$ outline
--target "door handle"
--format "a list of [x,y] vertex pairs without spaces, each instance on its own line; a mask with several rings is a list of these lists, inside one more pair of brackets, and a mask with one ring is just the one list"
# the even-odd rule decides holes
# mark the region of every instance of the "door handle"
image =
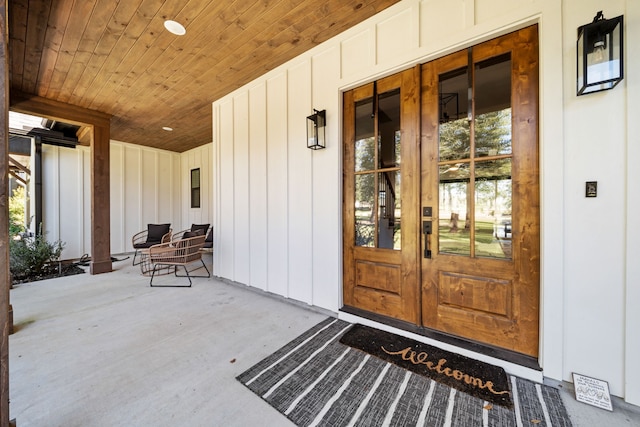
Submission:
[[424,258],[431,258],[431,252],[429,242],[430,244],[430,237],[432,233],[432,221],[423,221],[423,231],[425,244],[424,253]]

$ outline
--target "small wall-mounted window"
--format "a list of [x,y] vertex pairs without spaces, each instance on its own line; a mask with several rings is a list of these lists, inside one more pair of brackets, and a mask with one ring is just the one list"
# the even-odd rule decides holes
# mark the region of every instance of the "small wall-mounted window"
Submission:
[[200,168],[191,170],[191,208],[201,208],[200,183]]

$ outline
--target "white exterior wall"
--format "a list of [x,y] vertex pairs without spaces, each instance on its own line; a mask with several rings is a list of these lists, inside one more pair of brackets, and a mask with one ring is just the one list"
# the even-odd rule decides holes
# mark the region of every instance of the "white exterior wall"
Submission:
[[110,198],[111,232],[111,253],[117,254],[133,251],[130,240],[134,234],[146,228],[148,223],[171,223],[174,231],[178,231],[182,225],[181,217],[183,201],[181,195],[181,158],[180,154],[164,150],[159,150],[112,140],[110,144]]
[[[74,149],[42,144],[42,224],[46,239],[51,242],[61,240],[65,244],[62,254],[63,259],[80,258],[84,253],[89,254],[91,247],[91,216],[90,181],[91,161],[89,147],[79,147]],[[37,230],[38,224],[32,224],[31,229]],[[31,196],[32,207],[35,201]],[[31,214],[35,214],[34,207]]]
[[[214,220],[217,233],[213,274],[336,312],[341,306],[342,273],[341,246],[341,177],[341,93],[345,90],[537,22],[540,36],[541,264],[541,363],[546,377],[570,381],[572,371],[608,381],[613,394],[640,406],[640,368],[632,364],[640,358],[640,339],[636,331],[640,316],[635,306],[640,299],[640,225],[634,220],[640,208],[640,197],[633,184],[639,181],[640,131],[640,59],[626,55],[625,80],[615,90],[579,97],[575,96],[575,44],[578,26],[590,22],[597,11],[602,9],[607,19],[625,13],[627,49],[640,32],[640,7],[635,0],[613,0],[604,4],[591,0],[404,0],[366,21],[259,78],[213,104],[214,158]],[[305,118],[314,108],[327,110],[327,149],[314,152],[305,148]],[[598,198],[584,199],[585,181],[598,180]]]
[[[637,306],[640,301],[640,241],[640,223],[637,219],[640,211],[640,192],[635,184],[640,182],[640,169],[638,165],[640,161],[640,122],[637,118],[640,111],[640,57],[636,55],[626,55],[626,109],[628,119],[626,121],[626,165],[623,161],[626,177],[624,188],[626,198],[625,227],[626,248],[625,259],[626,274],[623,281],[625,306],[619,308],[625,315],[624,321],[625,329],[624,342],[625,346],[624,361],[624,384],[625,400],[640,406],[640,366],[637,362],[640,354],[640,335],[637,327],[640,323],[640,311]],[[634,1],[627,1],[625,16],[626,24],[626,40],[640,40],[640,2]]]
[[[627,135],[626,80],[614,90],[579,97],[575,96],[575,49],[576,27],[590,21],[598,10],[603,10],[608,19],[625,13],[625,0],[607,2],[606,9],[595,0],[571,0],[564,3],[564,94],[564,137],[565,159],[564,165],[565,277],[565,370],[608,380],[613,394],[624,395],[625,372],[625,260],[627,231],[626,216],[626,167]],[[585,198],[585,181],[598,181],[598,198]],[[606,358],[600,353],[594,348],[606,349]],[[625,76],[634,74],[628,67]]]
[[[110,148],[111,254],[132,252],[131,237],[137,232],[145,229],[147,223],[171,223],[174,231],[186,229],[193,223],[212,223],[213,198],[212,193],[212,143],[183,153],[170,152],[111,140]],[[82,146],[73,149],[42,144],[43,173],[43,221],[47,239],[53,241],[59,239],[66,243],[63,252],[63,259],[75,259],[91,252],[91,167],[90,148]],[[201,168],[201,208],[195,209],[190,208],[190,169]]]
[[[181,154],[134,145],[111,140],[110,153],[111,254],[119,254],[132,251],[131,240],[133,234],[146,228],[147,223],[171,223],[176,232],[182,226],[182,208],[185,203],[182,198]],[[47,239],[51,241],[59,239],[65,243],[62,255],[63,259],[76,259],[85,254],[91,255],[91,167],[90,148],[81,146],[73,149],[42,144],[43,186],[43,224]]]
[[[181,184],[181,193],[177,193],[178,197],[182,193],[182,203],[180,204],[182,221],[180,225],[176,222],[176,226],[173,230],[178,231],[190,228],[191,224],[212,224],[213,197],[212,199],[213,172],[212,161],[213,161],[212,148],[212,144],[207,144],[180,154],[180,162],[181,168],[179,174],[180,178],[175,181]],[[200,208],[191,208],[190,191],[190,177],[191,169],[200,168],[200,175],[201,195]],[[168,180],[172,177],[166,177]]]

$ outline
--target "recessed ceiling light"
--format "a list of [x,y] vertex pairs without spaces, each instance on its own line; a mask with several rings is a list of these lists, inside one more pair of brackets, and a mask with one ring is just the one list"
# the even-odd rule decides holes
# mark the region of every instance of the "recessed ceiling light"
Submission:
[[180,36],[186,34],[186,30],[184,26],[178,22],[171,20],[166,20],[164,23],[164,27],[170,32],[176,35]]
[[163,126],[162,129],[166,131],[173,131],[173,128],[167,126]]

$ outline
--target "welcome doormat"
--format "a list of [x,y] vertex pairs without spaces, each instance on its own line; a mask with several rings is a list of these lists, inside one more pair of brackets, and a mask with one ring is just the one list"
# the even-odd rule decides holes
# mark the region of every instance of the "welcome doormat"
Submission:
[[553,388],[511,376],[509,380],[513,401],[513,409],[491,403],[395,365],[341,343],[340,338],[353,326],[349,323],[329,317],[238,376],[239,381],[298,426],[325,426],[329,427],[352,426],[425,426],[432,427],[459,426],[516,427],[527,425],[571,427],[571,423],[558,391]]
[[448,386],[477,397],[492,403],[512,408],[513,404],[507,376],[503,368],[489,364],[435,347],[401,336],[362,325],[356,324],[343,335],[340,342],[360,350],[420,375],[425,376]]

